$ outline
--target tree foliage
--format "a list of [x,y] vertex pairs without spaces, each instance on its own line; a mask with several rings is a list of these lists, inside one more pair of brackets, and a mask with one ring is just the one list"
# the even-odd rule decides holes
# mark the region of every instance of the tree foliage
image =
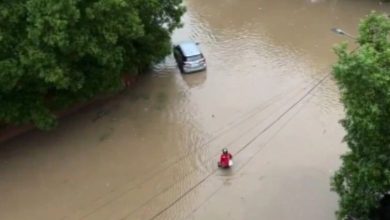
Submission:
[[333,66],[333,74],[341,91],[342,101],[345,107],[346,116],[342,123],[347,133],[345,140],[349,148],[348,152],[342,156],[343,164],[334,177],[333,182],[334,189],[340,196],[340,208],[338,214],[339,220],[349,215],[361,220],[372,219],[372,210],[378,208],[381,199],[390,192],[390,21],[387,16],[375,13],[371,13],[361,23],[359,29],[359,36],[357,40],[359,47],[350,53],[345,43],[335,49],[339,61]]
[[87,100],[99,94],[117,90],[121,87],[121,73],[135,73],[153,63],[162,60],[170,51],[170,36],[173,30],[180,26],[180,19],[184,11],[181,0],[32,0],[5,0],[0,2],[0,122],[8,124],[18,124],[32,122],[40,128],[46,129],[52,127],[56,121],[53,112],[81,100]]

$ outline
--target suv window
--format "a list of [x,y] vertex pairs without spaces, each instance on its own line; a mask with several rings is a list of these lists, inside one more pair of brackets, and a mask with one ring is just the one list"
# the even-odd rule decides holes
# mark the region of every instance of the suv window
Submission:
[[179,47],[177,46],[175,47],[174,48],[174,53],[180,54],[181,52]]
[[175,57],[180,58],[178,59],[182,59],[183,55],[182,56],[182,52],[180,48],[181,47],[176,46],[174,49],[174,53]]
[[187,57],[186,56],[186,61],[194,61],[202,59],[204,57],[200,54],[198,55]]

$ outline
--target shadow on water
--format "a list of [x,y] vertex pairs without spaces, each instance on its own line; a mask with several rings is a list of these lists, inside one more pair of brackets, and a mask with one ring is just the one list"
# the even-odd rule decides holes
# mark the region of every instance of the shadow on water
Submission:
[[200,87],[206,82],[207,78],[207,72],[205,71],[201,72],[199,72],[188,74],[182,74],[182,77],[187,86],[191,89],[191,88],[195,88]]

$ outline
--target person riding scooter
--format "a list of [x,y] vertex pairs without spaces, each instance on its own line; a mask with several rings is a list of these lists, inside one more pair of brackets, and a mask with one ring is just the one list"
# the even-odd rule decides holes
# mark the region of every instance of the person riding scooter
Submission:
[[222,155],[220,157],[220,161],[218,162],[218,166],[222,168],[230,168],[233,164],[232,160],[233,156],[228,152],[227,148],[224,148],[222,151]]

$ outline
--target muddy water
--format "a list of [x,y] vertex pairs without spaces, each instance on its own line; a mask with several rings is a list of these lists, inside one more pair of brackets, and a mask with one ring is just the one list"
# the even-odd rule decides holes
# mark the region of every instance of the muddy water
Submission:
[[[184,18],[185,26],[174,34],[174,42],[190,39],[199,41],[209,66],[206,72],[189,75],[180,75],[172,57],[155,66],[154,70],[140,80],[136,87],[124,92],[113,100],[64,119],[58,129],[50,133],[32,132],[0,146],[0,220],[33,219],[262,219],[332,219],[337,205],[337,197],[329,191],[329,178],[339,164],[338,156],[346,149],[340,142],[344,132],[336,122],[343,116],[334,82],[327,75],[334,58],[331,46],[344,39],[331,33],[330,28],[338,26],[355,35],[359,19],[372,10],[390,12],[390,6],[367,0],[277,0],[186,0],[188,11]],[[216,169],[216,159],[221,148],[227,146],[235,156],[235,168],[225,172]]]

